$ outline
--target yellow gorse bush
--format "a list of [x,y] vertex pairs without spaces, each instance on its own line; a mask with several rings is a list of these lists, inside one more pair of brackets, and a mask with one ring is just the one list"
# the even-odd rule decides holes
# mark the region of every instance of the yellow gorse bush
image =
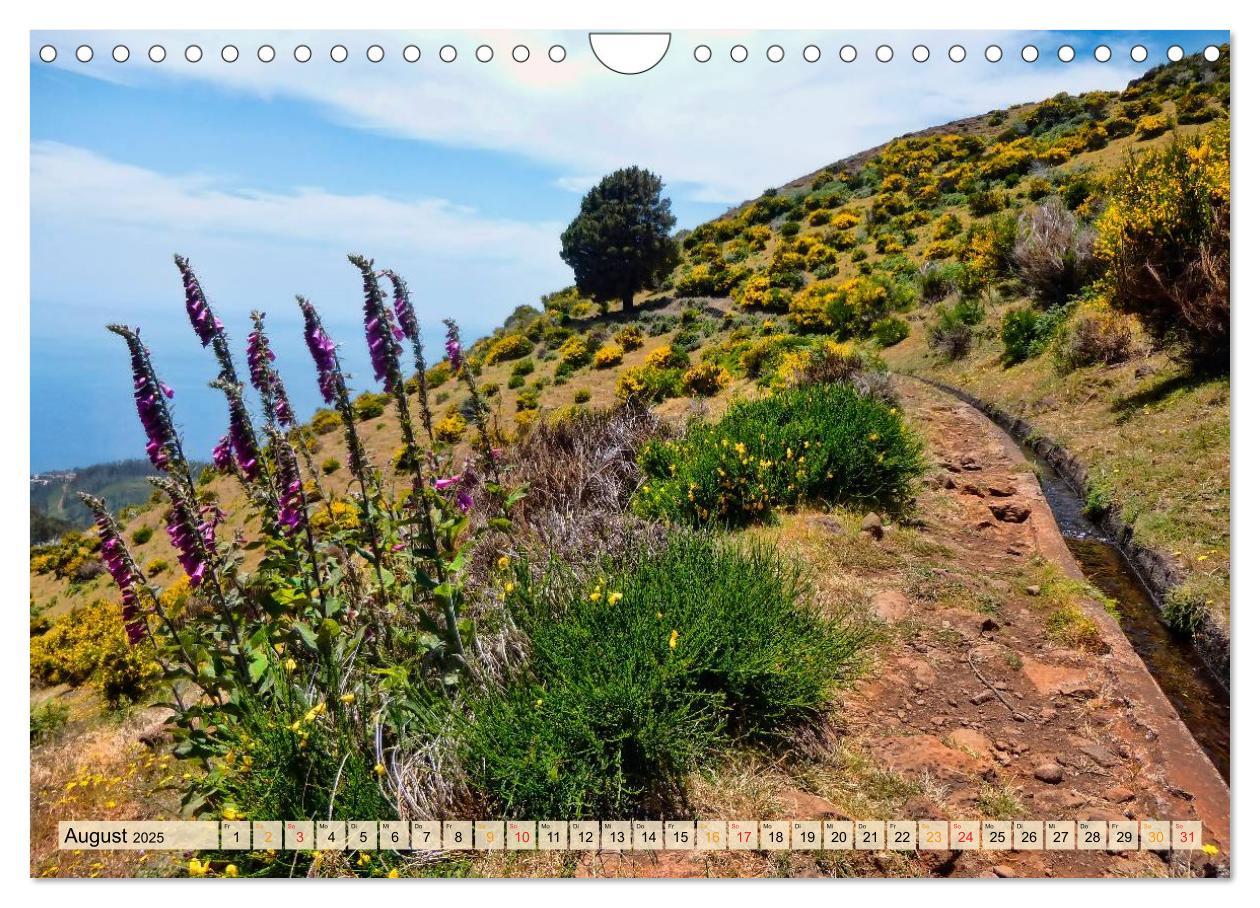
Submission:
[[490,344],[484,359],[485,365],[492,365],[498,362],[520,358],[529,354],[533,348],[533,343],[523,334],[507,334]]
[[594,355],[594,366],[598,369],[608,369],[621,363],[624,353],[622,347],[615,343],[611,343],[599,348]]
[[133,700],[150,684],[161,676],[161,667],[154,661],[151,647],[130,647],[123,625],[120,606],[102,598],[57,618],[47,632],[30,639],[30,669],[32,678],[46,684],[92,684],[111,702]]

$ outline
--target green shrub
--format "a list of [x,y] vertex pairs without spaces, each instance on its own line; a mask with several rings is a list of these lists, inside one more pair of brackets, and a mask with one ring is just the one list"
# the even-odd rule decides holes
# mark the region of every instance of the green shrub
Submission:
[[321,408],[314,415],[310,423],[311,429],[318,435],[328,434],[341,428],[341,419],[336,410]]
[[362,422],[382,416],[390,401],[389,395],[383,393],[365,392],[354,399],[353,406],[356,418]]
[[451,378],[453,374],[449,361],[443,359],[428,368],[425,373],[426,383],[427,387],[431,390],[439,387]]
[[511,377],[523,377],[533,373],[535,370],[535,364],[532,358],[527,357],[514,362],[510,370]]
[[149,541],[153,535],[153,528],[149,526],[141,526],[131,533],[131,541],[136,545],[143,545]]
[[1004,349],[1004,360],[1007,365],[1012,365],[1041,354],[1054,338],[1066,315],[1066,309],[1058,308],[1040,312],[1028,306],[1007,311],[1002,320],[1001,333]]
[[342,466],[341,462],[336,457],[328,457],[321,463],[321,472],[325,475],[331,475],[337,472]]
[[644,551],[620,562],[599,578],[582,582],[568,576],[530,585],[527,573],[508,603],[515,620],[531,639],[528,675],[475,699],[459,740],[463,762],[478,789],[487,792],[506,816],[629,817],[680,800],[688,773],[715,760],[723,746],[741,742],[781,742],[803,722],[817,721],[834,686],[852,673],[866,637],[863,630],[826,620],[806,605],[808,589],[797,568],[766,546],[743,548],[699,533],[672,537],[661,551]]
[[580,388],[574,391],[574,402],[577,404],[583,404],[589,402],[592,396],[590,390],[587,388]]
[[533,350],[533,343],[524,334],[507,334],[494,341],[488,348],[484,361],[486,365],[492,365],[504,361],[519,359],[528,355]]
[[769,518],[774,507],[812,502],[898,509],[910,499],[912,481],[922,470],[921,446],[894,409],[843,384],[798,386],[757,400],[737,401],[716,423],[696,423],[678,440],[652,442],[641,452],[640,463],[646,478],[632,505],[643,516],[665,518],[679,523],[738,525]]
[[952,360],[960,359],[966,356],[970,351],[974,333],[974,327],[984,320],[984,307],[976,300],[960,299],[951,305],[943,304],[937,307],[935,322],[929,326],[928,337],[930,347]]
[[30,716],[30,744],[35,745],[55,737],[67,724],[70,714],[69,706],[56,699],[49,699],[40,705],[31,709]]
[[894,345],[910,335],[910,326],[907,321],[896,316],[889,316],[875,322],[872,326],[871,336],[880,347],[888,347]]
[[998,212],[1006,206],[1006,195],[998,190],[980,190],[969,195],[967,201],[969,211],[975,217],[981,217]]
[[625,369],[618,377],[615,390],[617,399],[622,402],[644,405],[650,405],[681,395],[682,368],[668,367],[646,364],[641,366]]

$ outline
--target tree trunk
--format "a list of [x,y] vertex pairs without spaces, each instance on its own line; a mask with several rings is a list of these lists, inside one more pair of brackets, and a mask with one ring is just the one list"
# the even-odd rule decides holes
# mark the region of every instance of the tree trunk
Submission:
[[633,309],[634,305],[633,301],[634,293],[631,289],[624,293],[622,297],[623,311],[629,311]]

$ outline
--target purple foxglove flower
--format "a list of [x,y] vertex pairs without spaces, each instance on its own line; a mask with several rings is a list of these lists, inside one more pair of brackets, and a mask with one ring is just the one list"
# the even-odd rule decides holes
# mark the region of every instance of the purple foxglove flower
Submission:
[[193,328],[203,347],[210,345],[218,333],[222,331],[223,325],[213,314],[200,284],[187,259],[176,255],[175,262],[183,280],[187,312]]
[[350,256],[350,261],[360,269],[363,280],[364,306],[364,327],[375,379],[384,383],[386,392],[392,392],[401,378],[398,360],[402,350],[398,341],[404,334],[395,326],[389,309],[386,305],[371,261],[361,256]]
[[121,325],[110,325],[108,329],[122,336],[129,348],[133,378],[133,395],[141,424],[146,436],[146,452],[152,464],[159,470],[167,471],[171,454],[176,448],[174,434],[162,397],[172,397],[174,392],[158,381],[154,374],[148,351],[140,341],[138,332]]
[[302,483],[295,456],[290,446],[278,433],[273,433],[273,448],[276,452],[279,485],[281,490],[277,521],[280,531],[286,535],[292,535],[305,528],[306,522],[305,499]]
[[465,489],[461,488],[457,493],[456,498],[456,502],[457,506],[461,512],[467,514],[472,508],[474,503],[472,495]]
[[301,296],[297,298],[304,317],[304,334],[308,349],[316,366],[318,383],[324,402],[331,405],[336,403],[340,381],[340,374],[335,345],[326,333],[312,304]]
[[463,478],[462,474],[458,474],[453,476],[444,478],[438,478],[434,480],[434,487],[439,491],[444,491],[457,486],[462,482]]
[[81,497],[93,513],[100,545],[101,557],[108,572],[120,591],[122,599],[122,616],[130,646],[136,645],[143,639],[145,632],[145,620],[138,602],[137,589],[143,581],[120,535],[116,524],[104,507],[104,501],[81,493]]
[[264,331],[262,313],[254,312],[252,316],[256,328],[247,336],[247,360],[252,384],[259,391],[267,417],[282,426],[292,426],[296,422],[280,375],[272,365],[276,358]]
[[232,450],[230,437],[225,434],[213,448],[212,455],[212,462],[216,469],[225,473],[230,470],[232,461]]
[[447,327],[445,346],[448,361],[455,372],[459,371],[463,362],[461,341],[457,324],[450,318],[443,321]]
[[238,466],[247,480],[254,480],[259,474],[261,463],[249,417],[238,391],[228,392],[229,406],[229,434],[230,444]]
[[183,496],[175,493],[167,519],[166,532],[183,570],[187,576],[191,587],[198,587],[204,579],[207,568],[204,555],[213,549],[213,536],[207,544],[205,528],[206,520],[199,521],[194,518]]
[[415,343],[421,342],[419,323],[411,302],[408,288],[402,277],[395,272],[387,270],[381,273],[391,281],[394,290],[393,297],[394,311],[401,334]]

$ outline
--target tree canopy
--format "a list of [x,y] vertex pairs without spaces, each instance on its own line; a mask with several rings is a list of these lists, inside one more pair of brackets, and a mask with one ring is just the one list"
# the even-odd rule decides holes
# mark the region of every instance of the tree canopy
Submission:
[[561,256],[573,269],[579,292],[599,302],[621,300],[627,309],[632,305],[634,293],[659,282],[677,264],[678,250],[670,235],[676,221],[672,213],[670,200],[662,196],[663,183],[660,177],[640,167],[634,166],[618,170],[605,177],[584,196],[579,213],[563,233]]

